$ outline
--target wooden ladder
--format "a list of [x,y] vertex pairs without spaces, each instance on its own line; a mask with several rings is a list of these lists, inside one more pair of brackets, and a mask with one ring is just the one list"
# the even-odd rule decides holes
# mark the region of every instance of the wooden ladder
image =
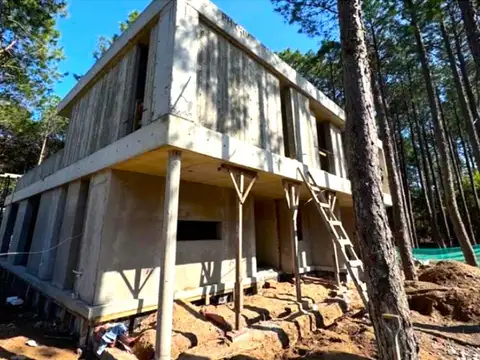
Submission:
[[333,211],[336,197],[331,200],[327,200],[323,192],[316,182],[311,174],[307,170],[307,178],[300,168],[297,169],[306,185],[311,197],[317,209],[325,223],[332,237],[336,266],[336,274],[338,278],[338,260],[335,256],[338,248],[345,262],[347,269],[364,304],[367,309],[368,299],[366,289],[366,285],[358,278],[358,273],[354,271],[354,268],[360,268],[363,273],[363,264],[355,252],[353,245],[344,228],[342,222],[338,220]]

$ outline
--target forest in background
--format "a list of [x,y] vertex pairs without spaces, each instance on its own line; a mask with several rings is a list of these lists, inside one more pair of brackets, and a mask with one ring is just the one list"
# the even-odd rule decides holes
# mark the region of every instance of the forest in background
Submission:
[[[403,197],[408,230],[415,246],[458,246],[459,242],[455,233],[447,202],[448,182],[451,178],[458,208],[472,243],[476,244],[480,234],[480,175],[479,171],[480,157],[478,134],[480,130],[479,113],[479,95],[480,83],[478,67],[470,47],[462,10],[458,4],[471,3],[476,13],[478,4],[472,1],[443,1],[439,0],[403,1],[363,0],[364,23],[370,58],[370,66],[383,102],[379,104],[386,119],[380,119],[377,103],[377,123],[382,141],[382,123],[387,122],[392,140],[393,152],[398,164],[399,194]],[[343,108],[345,100],[341,46],[338,36],[336,1],[321,0],[305,1],[271,0],[277,10],[288,22],[300,25],[301,31],[314,38],[323,38],[318,50],[302,53],[293,47],[278,53],[280,57],[298,71]],[[430,75],[430,83],[427,87],[426,70],[419,56],[417,36],[420,37]],[[437,114],[432,114],[432,100],[428,86],[433,87]],[[435,136],[440,126],[444,129],[445,141],[437,141]],[[448,170],[441,160],[441,150],[448,154]]]
[[[405,220],[414,246],[458,246],[458,240],[448,210],[446,195],[448,187],[442,172],[438,143],[435,139],[435,121],[433,117],[423,68],[419,59],[415,31],[411,15],[413,11],[429,65],[440,119],[445,130],[446,143],[441,145],[450,156],[449,170],[459,211],[473,245],[480,234],[480,186],[479,103],[480,79],[460,7],[456,1],[424,0],[414,2],[394,1],[364,0],[363,4],[364,18],[371,60],[393,144],[393,154],[397,160],[399,192],[405,212]],[[56,19],[65,15],[66,2],[62,0],[44,0],[41,7],[37,2],[18,2],[10,0],[2,3],[0,62],[0,173],[24,173],[61,148],[68,120],[55,115],[55,108],[60,99],[54,95],[52,90],[54,83],[69,75],[59,73],[58,64],[65,57],[58,43],[60,34],[55,28]],[[336,2],[331,0],[271,0],[277,10],[288,22],[300,25],[301,32],[321,40],[319,49],[302,53],[293,46],[277,54],[298,71],[339,105],[344,106],[343,68],[340,43],[338,35]],[[116,38],[132,24],[139,15],[139,11],[132,11],[119,27],[119,33],[110,37],[100,36],[92,55],[96,60],[105,52]],[[78,80],[82,75],[71,74]]]

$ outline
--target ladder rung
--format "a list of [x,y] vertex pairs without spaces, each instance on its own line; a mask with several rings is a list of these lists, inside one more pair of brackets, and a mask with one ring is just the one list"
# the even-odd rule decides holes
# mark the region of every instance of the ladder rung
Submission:
[[320,206],[324,208],[328,208],[329,210],[330,206],[330,205],[326,203],[320,202],[319,201]]
[[349,265],[352,267],[361,267],[363,264],[361,260],[349,260]]
[[338,242],[340,246],[344,247],[347,246],[351,246],[351,243],[349,239],[337,239],[337,243]]
[[342,226],[342,222],[338,220],[329,220],[329,223],[333,226]]

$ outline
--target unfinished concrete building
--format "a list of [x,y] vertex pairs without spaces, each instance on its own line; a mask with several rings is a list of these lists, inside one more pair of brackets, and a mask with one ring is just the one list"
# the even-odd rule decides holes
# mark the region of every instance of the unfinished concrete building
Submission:
[[[297,262],[299,272],[334,271],[334,248],[329,234],[312,202],[305,186],[297,186],[300,196],[296,233],[292,232],[293,221],[285,196],[286,184],[300,184],[299,169],[312,175],[319,187],[336,195],[335,212],[353,240],[355,229],[352,198],[346,167],[342,131],[345,119],[343,110],[265,47],[208,0],[155,0],[112,46],[59,104],[58,113],[71,119],[64,148],[21,178],[14,193],[9,196],[0,234],[1,250],[17,253],[0,258],[1,267],[87,324],[135,315],[156,309],[159,303],[171,309],[173,299],[197,299],[233,291],[236,278],[243,288],[253,287],[273,271],[292,273]],[[385,204],[390,205],[388,183],[384,173]],[[384,159],[380,141],[378,145],[381,163]],[[344,263],[340,261],[340,271],[345,271]]]

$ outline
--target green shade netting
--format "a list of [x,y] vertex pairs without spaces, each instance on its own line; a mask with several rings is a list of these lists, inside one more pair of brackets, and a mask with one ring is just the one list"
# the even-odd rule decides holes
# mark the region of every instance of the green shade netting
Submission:
[[[427,260],[435,261],[448,260],[452,260],[464,262],[464,257],[460,247],[454,247],[450,248],[413,248],[413,257],[418,260],[422,261]],[[480,259],[480,245],[474,245],[473,248],[477,259]]]

